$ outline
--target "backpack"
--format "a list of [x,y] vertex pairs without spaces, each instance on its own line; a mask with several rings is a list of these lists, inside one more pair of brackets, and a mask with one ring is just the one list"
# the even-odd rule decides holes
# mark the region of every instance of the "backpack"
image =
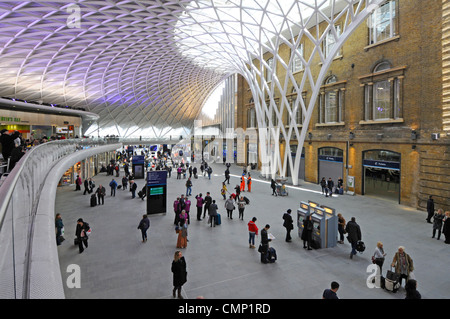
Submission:
[[356,250],[361,253],[365,250],[365,245],[363,241],[359,240],[356,245]]
[[246,197],[244,195],[244,198],[243,198],[247,205],[251,204],[250,203],[250,200]]

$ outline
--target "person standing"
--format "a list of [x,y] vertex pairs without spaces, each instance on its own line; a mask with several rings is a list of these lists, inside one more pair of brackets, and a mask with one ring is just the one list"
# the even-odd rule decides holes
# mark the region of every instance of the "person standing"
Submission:
[[186,248],[187,246],[187,237],[188,233],[187,230],[188,226],[187,221],[187,215],[185,211],[186,210],[182,210],[180,215],[179,218],[179,227],[178,225],[177,231],[178,235],[176,248]]
[[427,201],[427,211],[428,215],[426,219],[426,220],[428,223],[432,223],[431,220],[435,212],[434,203],[434,199],[433,201],[432,195],[430,195],[428,200]]
[[252,182],[251,174],[249,173],[248,172],[247,183],[248,192],[251,192],[251,188]]
[[208,212],[211,224],[211,227],[215,227],[216,223],[217,214],[217,210],[218,208],[215,202],[215,200],[212,200],[212,202],[209,207]]
[[134,180],[131,180],[130,183],[130,190],[132,194],[132,198],[133,200],[136,196],[137,185]]
[[196,198],[197,216],[197,220],[200,221],[202,220],[201,217],[203,205],[204,201],[202,197],[202,193],[201,193],[194,198]]
[[128,180],[127,176],[123,176],[122,181],[122,188],[123,190],[127,189],[128,181]]
[[247,201],[245,201],[243,196],[241,196],[238,201],[238,205],[239,217],[242,221],[243,219],[244,213],[246,202]]
[[338,220],[338,231],[340,235],[340,239],[337,243],[344,244],[344,238],[346,222],[344,218],[341,213],[339,213],[337,214]]
[[209,209],[212,202],[212,197],[210,196],[210,192],[207,192],[205,197],[204,199],[204,203],[203,220],[205,217],[207,209],[209,213]]
[[190,177],[189,177],[186,182],[186,197],[189,196],[191,196],[192,190],[192,182]]
[[179,214],[181,213],[180,206],[180,197],[177,197],[173,204],[174,213],[175,213],[174,225],[178,225]]
[[227,211],[227,217],[231,219],[233,219],[232,216],[233,211],[235,208],[234,201],[231,195],[226,201],[224,206]]
[[88,249],[88,233],[90,229],[90,227],[88,223],[84,222],[82,218],[77,219],[77,223],[75,235],[78,241],[79,251],[80,254],[84,251],[84,247]]
[[100,184],[96,191],[97,196],[98,200],[98,204],[100,205],[100,204],[104,205],[104,198],[106,194],[106,189]]
[[59,246],[65,240],[64,235],[64,225],[62,219],[61,214],[57,213],[55,217],[56,238],[57,245]]
[[438,240],[440,240],[441,232],[442,227],[444,218],[445,216],[442,209],[440,208],[434,216],[433,223],[433,233],[432,238],[435,238],[436,232],[436,231],[438,232],[437,239]]
[[94,188],[95,188],[95,183],[90,177],[89,180],[89,186],[90,190],[89,193],[92,193]]
[[236,185],[235,189],[234,187],[235,193],[235,201],[237,201],[239,199],[240,195],[240,186],[238,185]]
[[243,192],[245,191],[245,175],[243,175],[241,176],[240,191]]
[[184,209],[187,216],[187,223],[190,224],[190,210],[191,202],[188,197],[187,199],[186,197],[185,201],[185,205]]
[[443,227],[443,233],[445,237],[445,244],[450,244],[450,211],[446,211],[445,214],[445,219]]
[[208,174],[208,178],[210,181],[212,172],[212,167],[210,166],[209,165],[206,169]]
[[402,284],[402,280],[404,279],[408,280],[410,273],[414,270],[413,261],[411,257],[405,252],[405,248],[403,246],[399,246],[397,251],[394,256],[391,266],[395,268],[395,272],[400,275],[400,280],[399,278],[400,287]]
[[79,175],[77,175],[76,182],[76,187],[75,191],[80,191],[81,189],[82,180]]
[[339,299],[337,295],[337,292],[340,286],[338,282],[333,281],[331,284],[331,289],[325,289],[322,296],[322,299]]
[[325,179],[325,177],[323,177],[321,181],[320,180],[320,184],[322,189],[322,194],[327,194],[327,183]]
[[253,217],[251,221],[250,220],[248,224],[249,238],[249,248],[255,248],[255,236],[259,235],[258,234],[258,228],[255,222],[256,222],[257,218],[255,217]]
[[356,218],[352,217],[350,222],[348,222],[345,229],[348,234],[348,239],[351,244],[352,250],[350,254],[350,259],[352,259],[354,254],[355,256],[356,254],[356,246],[358,241],[362,239],[361,231],[360,227],[356,222]]
[[383,244],[382,242],[378,242],[375,249],[373,257],[374,263],[379,266],[380,272],[380,276],[382,273],[382,269],[384,262],[386,254],[384,251]]
[[183,299],[181,292],[182,287],[187,281],[187,267],[185,259],[182,255],[181,251],[176,251],[174,255],[174,259],[172,263],[171,270],[173,274],[173,295],[174,299],[176,296],[176,292],[178,293],[178,297],[179,299]]
[[224,200],[226,200],[227,187],[226,186],[225,182],[223,182],[222,185],[221,191],[221,195],[222,195]]
[[303,241],[303,248],[308,250],[312,250],[311,246],[312,238],[313,226],[312,217],[310,213],[303,221],[303,229],[302,233],[301,238]]
[[283,214],[283,221],[284,219],[283,227],[287,228],[286,229],[286,236],[285,241],[287,242],[291,242],[292,240],[290,233],[293,228],[293,219],[291,215],[291,209],[288,209],[286,213]]
[[266,224],[264,228],[261,231],[261,247],[260,251],[261,255],[261,262],[263,263],[267,263],[269,262],[267,257],[268,257],[269,246],[269,242],[272,240],[268,238],[268,230],[270,229],[270,225],[268,224]]
[[115,197],[116,190],[118,185],[116,181],[113,178],[109,185],[111,189],[111,196],[114,196]]
[[422,299],[421,296],[421,295],[417,289],[417,281],[413,279],[411,279],[407,281],[405,285],[406,295],[405,299]]
[[143,243],[147,242],[147,231],[150,227],[150,220],[149,220],[147,215],[145,214],[144,214],[137,228],[141,230],[142,237],[142,241]]

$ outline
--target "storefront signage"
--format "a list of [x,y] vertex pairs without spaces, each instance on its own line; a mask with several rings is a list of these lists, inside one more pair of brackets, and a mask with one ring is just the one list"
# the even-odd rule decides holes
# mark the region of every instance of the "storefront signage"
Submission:
[[343,157],[335,156],[319,155],[319,160],[321,161],[325,161],[338,162],[343,163]]
[[0,121],[11,122],[21,122],[21,118],[9,117],[2,117],[4,116],[0,117]]
[[379,161],[375,160],[364,160],[363,163],[364,166],[368,166],[376,168],[390,169],[393,170],[400,170],[400,163],[398,162]]

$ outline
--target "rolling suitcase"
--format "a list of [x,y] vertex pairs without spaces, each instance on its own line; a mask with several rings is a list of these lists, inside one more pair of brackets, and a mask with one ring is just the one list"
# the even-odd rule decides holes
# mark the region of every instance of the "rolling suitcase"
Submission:
[[386,278],[382,279],[382,287],[384,281],[384,288],[387,290],[395,293],[400,287],[400,274],[394,272],[390,270],[388,270],[386,276]]
[[217,215],[215,219],[216,225],[221,225],[221,216],[218,212]]
[[92,194],[90,200],[90,205],[91,207],[95,207],[97,205],[97,201],[96,196],[95,194]]
[[268,262],[272,263],[276,261],[277,259],[277,257],[276,250],[272,247],[271,246],[268,250],[268,258],[267,256]]

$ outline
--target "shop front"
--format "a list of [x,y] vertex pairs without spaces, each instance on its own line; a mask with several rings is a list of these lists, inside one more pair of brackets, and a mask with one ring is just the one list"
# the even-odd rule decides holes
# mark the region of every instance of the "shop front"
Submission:
[[338,148],[330,147],[326,147],[318,149],[318,181],[320,182],[324,176],[327,181],[330,177],[334,182],[335,187],[339,178],[343,178],[344,174],[344,163],[343,161],[344,157],[343,150]]

